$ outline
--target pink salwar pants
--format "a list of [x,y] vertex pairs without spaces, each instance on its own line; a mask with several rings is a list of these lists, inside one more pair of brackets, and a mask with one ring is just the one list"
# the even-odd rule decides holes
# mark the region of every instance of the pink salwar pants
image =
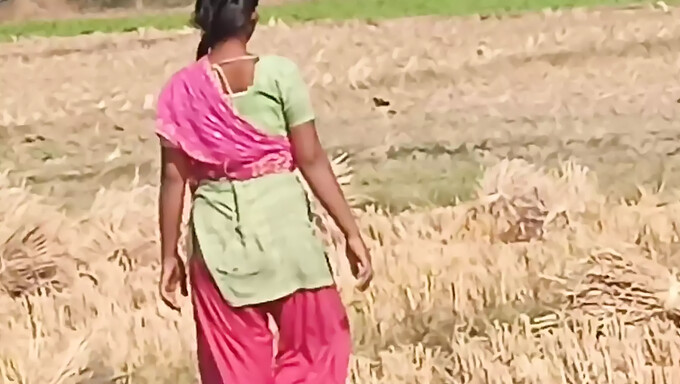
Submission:
[[[230,307],[222,297],[203,261],[197,258],[190,262],[190,277],[197,334],[199,373],[203,384],[346,384],[351,349],[351,341],[347,316],[336,287],[329,287],[316,290],[303,290],[273,302],[238,308]],[[268,324],[268,316],[273,317],[278,329],[278,345],[274,353],[274,338]]]

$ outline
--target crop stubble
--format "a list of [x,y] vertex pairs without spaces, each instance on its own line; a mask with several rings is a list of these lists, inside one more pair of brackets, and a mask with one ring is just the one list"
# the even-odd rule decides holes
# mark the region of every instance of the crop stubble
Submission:
[[[404,207],[407,202],[436,205],[468,192],[473,199],[456,207],[420,207],[397,215],[368,207],[358,213],[376,259],[379,277],[369,294],[354,293],[345,277],[339,277],[350,309],[356,348],[351,380],[357,383],[585,383],[671,382],[680,375],[680,336],[677,329],[678,203],[672,188],[678,181],[677,107],[680,24],[674,22],[678,11],[639,10],[587,13],[580,11],[502,19],[413,19],[378,23],[313,24],[291,27],[279,24],[260,29],[255,42],[256,51],[280,53],[297,60],[311,84],[325,145],[351,152],[356,173],[351,193]],[[2,240],[16,235],[0,249],[3,322],[0,326],[0,378],[17,382],[78,383],[129,375],[153,384],[192,376],[193,331],[188,306],[182,316],[171,315],[156,305],[157,256],[155,214],[156,145],[152,133],[154,96],[168,75],[192,58],[196,34],[147,31],[122,35],[22,41],[0,47],[0,86],[5,91],[0,99],[3,168],[13,171],[2,179]],[[41,271],[33,280],[63,288],[62,294],[26,295],[11,300],[9,292],[34,289],[11,278]],[[630,192],[637,182],[666,182],[666,191]],[[78,208],[65,214],[58,211],[64,201]],[[477,163],[486,168],[476,187]],[[578,163],[593,168],[602,185]],[[636,197],[625,203],[614,198],[623,195]],[[28,177],[27,187],[15,182]]]

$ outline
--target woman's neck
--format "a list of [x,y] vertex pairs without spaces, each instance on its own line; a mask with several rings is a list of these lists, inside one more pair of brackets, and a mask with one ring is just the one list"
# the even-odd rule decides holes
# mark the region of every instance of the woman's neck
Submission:
[[246,55],[248,54],[245,42],[239,39],[230,39],[223,42],[219,43],[210,51],[209,55],[211,62],[218,62],[232,58]]

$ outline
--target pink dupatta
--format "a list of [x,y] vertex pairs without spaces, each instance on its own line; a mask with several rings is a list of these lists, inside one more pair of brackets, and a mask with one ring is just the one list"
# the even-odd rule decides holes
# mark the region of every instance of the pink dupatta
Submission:
[[156,133],[171,144],[185,152],[190,158],[226,176],[232,180],[246,180],[267,174],[294,170],[290,143],[287,137],[268,135],[255,127],[237,114],[231,102],[230,96],[223,91],[220,81],[208,58],[204,57],[175,73],[163,88],[159,96],[157,111]]

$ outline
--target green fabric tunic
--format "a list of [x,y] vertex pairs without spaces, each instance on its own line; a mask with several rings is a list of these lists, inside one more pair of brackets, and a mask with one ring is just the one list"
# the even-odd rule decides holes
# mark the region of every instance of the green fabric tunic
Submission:
[[[313,289],[332,285],[334,281],[322,242],[314,233],[309,202],[300,181],[294,173],[283,173],[242,181],[202,181],[194,194],[191,219],[193,230],[194,255],[203,258],[225,300],[231,305],[236,307],[272,301],[286,296],[300,289]],[[232,95],[238,113],[256,127],[274,135],[288,135],[290,127],[315,119],[307,88],[296,65],[290,60],[276,56],[264,56],[256,63],[254,83],[247,91]]]

